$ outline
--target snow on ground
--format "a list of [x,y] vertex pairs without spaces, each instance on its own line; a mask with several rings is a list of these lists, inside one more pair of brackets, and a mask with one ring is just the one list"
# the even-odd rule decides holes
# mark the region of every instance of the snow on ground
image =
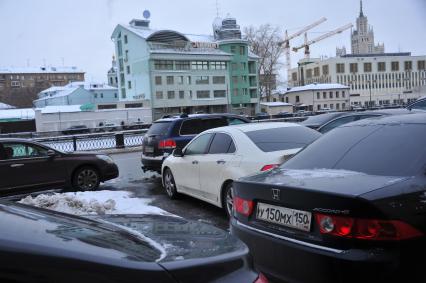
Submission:
[[70,192],[66,193],[42,194],[35,197],[28,196],[17,202],[21,203],[53,210],[76,215],[129,214],[148,214],[173,215],[157,207],[149,205],[152,200],[145,198],[134,198],[132,192],[120,191],[114,191],[102,190],[104,191]]

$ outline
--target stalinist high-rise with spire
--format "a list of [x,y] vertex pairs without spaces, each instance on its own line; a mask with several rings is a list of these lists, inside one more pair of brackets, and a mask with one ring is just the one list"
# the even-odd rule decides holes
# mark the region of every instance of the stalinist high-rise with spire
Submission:
[[351,38],[352,54],[377,54],[384,53],[385,50],[384,43],[375,45],[374,40],[374,32],[372,27],[368,25],[368,18],[364,15],[363,11],[362,0],[360,2],[360,12],[359,16],[356,20],[356,29],[352,31]]

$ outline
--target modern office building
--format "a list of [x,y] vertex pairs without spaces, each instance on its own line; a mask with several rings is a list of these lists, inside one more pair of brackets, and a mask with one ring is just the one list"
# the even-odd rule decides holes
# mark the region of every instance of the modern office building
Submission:
[[117,25],[112,34],[118,64],[117,73],[120,100],[129,101],[140,101],[144,107],[151,107],[155,119],[167,114],[205,112],[203,113],[226,112],[241,112],[249,114],[254,114],[258,107],[258,96],[257,57],[248,51],[248,42],[241,39],[241,31],[235,19],[229,17],[222,20],[217,18],[213,25],[214,35],[201,35],[187,34],[172,30],[154,30],[149,27],[149,20],[132,20],[129,25]]

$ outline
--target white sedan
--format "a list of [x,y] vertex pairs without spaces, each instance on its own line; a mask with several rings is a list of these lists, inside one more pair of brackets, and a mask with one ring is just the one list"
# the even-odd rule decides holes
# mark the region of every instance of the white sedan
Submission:
[[186,194],[223,208],[229,216],[232,211],[232,187],[233,181],[241,177],[273,169],[295,154],[302,148],[318,138],[321,134],[316,131],[294,123],[268,122],[270,123],[255,123],[236,125],[211,129],[203,132],[197,136],[183,149],[175,149],[174,153],[165,159],[162,166],[162,173],[163,185],[169,197],[173,199],[180,193]]

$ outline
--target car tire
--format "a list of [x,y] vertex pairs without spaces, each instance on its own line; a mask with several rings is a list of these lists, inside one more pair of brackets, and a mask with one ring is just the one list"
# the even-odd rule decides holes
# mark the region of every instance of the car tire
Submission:
[[177,192],[176,185],[173,174],[169,168],[166,168],[163,173],[163,184],[167,194],[168,195],[170,199],[176,199],[179,197],[179,193]]
[[233,192],[232,190],[233,186],[233,182],[228,182],[230,183],[227,183],[223,191],[222,198],[222,206],[228,218],[230,219],[232,215],[233,205]]
[[83,191],[91,191],[95,190],[99,187],[100,181],[100,176],[98,172],[95,167],[89,166],[85,166],[76,170],[73,176],[72,181],[72,186],[74,190]]

